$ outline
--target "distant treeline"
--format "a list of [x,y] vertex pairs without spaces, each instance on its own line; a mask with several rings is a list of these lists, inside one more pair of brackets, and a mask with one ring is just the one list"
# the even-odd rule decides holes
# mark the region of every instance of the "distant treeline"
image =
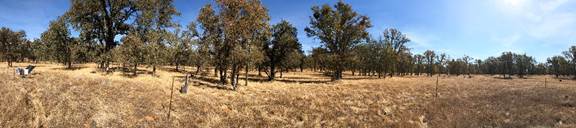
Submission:
[[[499,57],[490,57],[484,60],[469,57],[451,58],[445,54],[429,50],[421,54],[413,54],[406,45],[411,40],[398,29],[390,28],[383,31],[380,39],[372,38],[366,30],[372,26],[369,18],[354,11],[350,5],[341,1],[332,6],[327,4],[312,7],[309,25],[304,29],[307,35],[319,40],[322,45],[310,51],[306,56],[297,37],[297,29],[290,23],[284,20],[271,26],[268,11],[259,0],[215,0],[214,5],[208,4],[202,7],[195,21],[183,26],[173,21],[173,17],[181,15],[175,8],[172,0],[72,0],[71,6],[65,14],[50,22],[49,28],[41,35],[41,39],[27,40],[25,32],[2,27],[0,31],[0,56],[11,66],[13,62],[32,61],[52,61],[62,63],[71,69],[74,63],[84,63],[91,62],[98,63],[101,70],[109,70],[111,63],[119,64],[124,71],[136,74],[139,65],[145,65],[152,68],[155,73],[157,65],[174,65],[178,71],[181,65],[197,67],[195,73],[206,74],[210,69],[214,69],[215,74],[223,85],[229,82],[235,87],[243,69],[246,77],[251,68],[267,74],[269,80],[274,80],[276,73],[307,69],[324,72],[336,80],[341,79],[344,71],[350,71],[355,75],[386,77],[388,76],[448,74],[452,75],[473,74],[502,74],[505,78],[514,75],[523,76],[533,74],[576,75],[576,46],[573,46],[559,56],[550,57],[546,63],[537,63],[534,58],[525,54],[505,52]],[[79,32],[79,37],[72,37],[71,31]]]

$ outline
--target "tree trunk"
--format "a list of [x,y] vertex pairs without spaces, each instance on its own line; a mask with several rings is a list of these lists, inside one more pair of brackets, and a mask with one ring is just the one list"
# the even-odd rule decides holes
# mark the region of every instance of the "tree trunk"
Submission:
[[123,73],[128,72],[126,71],[128,67],[127,68],[126,63],[122,63],[122,71],[125,72]]
[[133,71],[133,76],[137,76],[137,68],[138,64],[134,64]]
[[258,76],[262,76],[261,71],[261,66],[259,65],[257,66],[258,70]]
[[271,81],[275,79],[275,71],[276,73],[275,68],[275,64],[270,64],[270,72],[268,78],[269,81]]
[[104,66],[104,61],[101,61],[99,65],[100,70],[101,69],[105,69]]
[[236,83],[234,86],[233,90],[236,90],[238,88],[239,80],[240,73],[240,69],[239,66],[237,70],[236,73],[237,71],[235,79]]
[[152,75],[155,75],[156,71],[156,65],[153,65]]
[[332,76],[333,80],[333,81],[340,80],[342,77],[342,70],[339,68],[337,68],[335,72],[332,74],[335,76]]
[[[573,76],[574,75],[573,79],[576,79],[576,67],[575,65],[574,70]],[[576,62],[575,64],[576,65]]]
[[175,63],[176,67],[176,71],[179,72],[179,63]]
[[248,70],[249,72],[248,67],[249,67],[247,63],[245,69],[245,86],[248,86]]
[[226,79],[227,75],[227,73],[224,68],[220,68],[219,70],[220,74],[220,83],[224,85],[228,84],[227,83]]
[[67,67],[68,69],[72,69],[72,62],[70,61],[67,62]]
[[195,73],[195,75],[199,75],[197,74],[199,73],[201,69],[201,65],[197,65],[197,67],[196,65],[197,69]]
[[238,66],[237,64],[233,64],[232,67],[231,79],[231,83],[233,90],[236,90],[238,82],[237,80],[238,74]]
[[387,76],[387,74],[386,76],[387,72],[383,72],[382,75],[383,78],[386,78]]
[[214,77],[218,77],[218,66],[217,66],[215,67],[214,68]]
[[280,78],[283,78],[283,68],[280,68]]

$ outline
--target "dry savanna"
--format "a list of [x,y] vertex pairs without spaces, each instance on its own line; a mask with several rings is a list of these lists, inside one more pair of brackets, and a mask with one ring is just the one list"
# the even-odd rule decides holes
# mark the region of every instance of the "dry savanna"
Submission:
[[[165,128],[214,127],[353,127],[402,128],[576,128],[576,45],[572,44],[576,16],[571,13],[555,13],[566,1],[508,0],[466,2],[453,1],[449,2],[363,1],[317,1],[301,0],[297,2],[248,0],[131,0],[0,1],[0,127],[24,127],[28,128],[61,127],[160,127]],[[498,3],[510,4],[497,9],[487,10],[484,6]],[[498,9],[509,9],[524,13],[500,13]],[[482,9],[477,12],[498,14],[476,14],[474,9]],[[454,3],[469,4],[474,7],[462,6]],[[525,14],[517,17],[500,15]],[[527,17],[516,22],[509,20]]]
[[[237,91],[231,91],[227,88],[204,84],[204,80],[217,79],[212,77],[201,79],[190,79],[191,86],[186,94],[178,92],[184,81],[182,73],[173,71],[173,67],[163,67],[156,76],[144,75],[135,78],[118,73],[97,72],[96,64],[83,64],[72,70],[68,70],[61,66],[52,64],[37,64],[36,72],[25,78],[15,76],[13,70],[2,65],[0,76],[0,113],[0,125],[4,127],[182,127],[250,127],[254,126],[273,127],[463,127],[576,127],[576,81],[570,80],[554,79],[549,76],[532,76],[522,79],[503,79],[498,76],[482,75],[474,75],[470,78],[444,75],[431,77],[423,76],[409,76],[378,79],[374,77],[356,76],[344,77],[341,81],[331,82],[329,77],[309,71],[285,73],[283,77],[273,82],[260,82],[256,79],[266,79],[251,71],[248,86],[242,85]],[[171,81],[175,79],[173,88]],[[23,66],[27,64],[15,64]]]

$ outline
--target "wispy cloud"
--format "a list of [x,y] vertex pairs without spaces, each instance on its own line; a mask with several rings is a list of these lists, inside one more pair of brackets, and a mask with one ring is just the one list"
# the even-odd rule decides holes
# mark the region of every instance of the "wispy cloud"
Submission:
[[438,41],[438,37],[433,35],[420,33],[421,32],[412,31],[409,31],[405,32],[406,35],[411,41],[409,45],[410,45],[415,48],[422,50],[428,49],[432,49],[432,43],[436,42]]
[[573,1],[563,0],[495,0],[494,3],[496,3],[504,16],[511,19],[510,29],[513,29],[516,34],[521,38],[525,38],[537,40],[543,40],[540,42],[553,43],[571,43],[569,42],[556,42],[551,40],[562,38],[567,38],[576,34],[576,17],[575,12],[567,9],[569,5],[573,5]]
[[512,35],[502,36],[494,36],[492,37],[492,41],[497,43],[501,44],[500,47],[503,48],[505,49],[503,50],[508,50],[512,48],[519,43],[521,36],[522,35],[516,34],[510,34]]

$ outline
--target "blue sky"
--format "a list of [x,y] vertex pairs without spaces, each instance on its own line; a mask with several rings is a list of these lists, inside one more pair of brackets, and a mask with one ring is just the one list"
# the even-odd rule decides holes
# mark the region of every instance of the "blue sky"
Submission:
[[[420,53],[428,49],[446,53],[454,58],[466,55],[476,58],[484,59],[489,56],[496,56],[505,51],[510,51],[527,54],[535,57],[540,62],[553,55],[558,55],[572,45],[576,45],[576,5],[576,1],[570,0],[433,0],[348,0],[355,10],[361,14],[369,16],[373,25],[369,30],[374,37],[379,37],[384,29],[391,27],[397,28],[406,34],[413,41],[408,44],[414,53]],[[49,22],[65,12],[69,6],[69,0],[0,0],[0,25],[18,30],[26,30],[29,39],[37,38],[47,27]],[[272,25],[283,19],[287,20],[299,29],[299,38],[305,50],[320,46],[319,40],[307,37],[303,29],[309,24],[310,8],[314,5],[319,5],[327,3],[332,5],[338,0],[263,0],[264,5],[269,9]],[[175,0],[175,6],[183,14],[173,20],[184,25],[196,19],[199,9],[204,5],[213,1],[211,0]]]

